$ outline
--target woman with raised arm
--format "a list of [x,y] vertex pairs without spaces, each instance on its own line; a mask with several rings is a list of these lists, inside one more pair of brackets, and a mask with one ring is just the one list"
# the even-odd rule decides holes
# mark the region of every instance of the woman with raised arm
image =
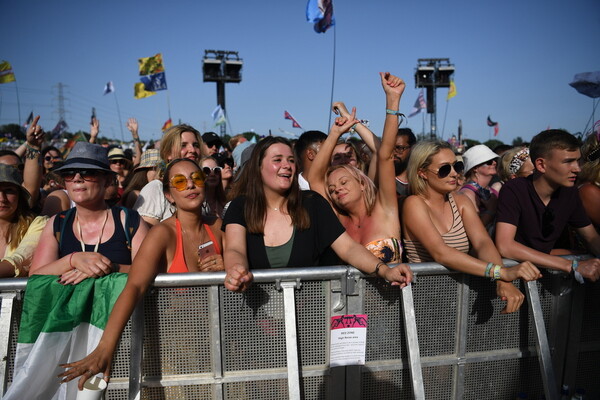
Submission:
[[205,177],[196,162],[188,159],[176,159],[169,164],[161,182],[166,197],[176,208],[175,215],[157,225],[150,231],[132,265],[126,285],[114,306],[101,339],[95,350],[82,360],[63,365],[67,370],[59,376],[65,383],[81,376],[78,385],[81,390],[85,381],[98,373],[103,373],[105,381],[109,380],[111,363],[121,334],[137,303],[144,295],[158,273],[176,273],[218,271],[223,271],[221,219],[214,220],[209,226],[202,216],[202,205],[204,201],[204,191]]
[[[283,138],[270,136],[261,140],[255,147],[249,160],[244,166],[240,178],[236,183],[241,188],[239,197],[235,198],[228,207],[223,224],[226,236],[224,256],[226,273],[225,286],[229,290],[244,291],[252,280],[251,268],[303,267],[317,265],[321,256],[331,247],[340,258],[364,272],[378,276],[402,287],[410,283],[412,274],[408,266],[402,264],[394,268],[389,267],[374,256],[348,235],[323,197],[312,191],[301,191],[298,186],[297,171],[293,151],[290,142]],[[355,122],[351,119],[340,128],[348,130]]]
[[63,177],[70,198],[75,204],[74,208],[60,213],[51,218],[44,229],[31,266],[30,275],[60,275],[59,281],[64,284],[76,284],[87,278],[96,278],[114,272],[127,272],[148,229],[136,212],[118,207],[108,207],[104,199],[106,189],[114,180],[114,173],[110,169],[106,149],[101,146],[84,142],[78,142],[70,153],[63,165],[55,171]]
[[421,262],[434,261],[447,267],[464,273],[491,278],[497,283],[497,294],[507,303],[502,313],[510,313],[518,310],[524,299],[523,294],[512,284],[513,280],[521,278],[526,281],[538,279],[541,275],[538,269],[528,261],[513,267],[503,267],[502,258],[484,227],[471,200],[464,195],[453,193],[457,186],[457,177],[464,169],[463,162],[457,161],[450,145],[445,142],[424,141],[418,143],[413,147],[408,165],[408,179],[413,194],[405,200],[402,215],[405,249],[409,262]]
[[[399,78],[387,73],[380,73],[381,82],[386,98],[386,115],[382,140],[377,153],[376,175],[378,190],[370,179],[358,169],[348,165],[331,166],[324,174],[324,161],[331,150],[331,143],[327,143],[328,139],[323,143],[308,176],[311,188],[329,199],[340,221],[352,239],[364,246],[382,261],[388,263],[396,263],[401,262],[400,226],[395,185],[395,174],[393,154],[398,126],[400,100],[406,84]],[[348,117],[343,116],[337,119],[335,125],[331,128],[330,137],[335,137],[344,133],[348,126],[357,123],[354,112]]]

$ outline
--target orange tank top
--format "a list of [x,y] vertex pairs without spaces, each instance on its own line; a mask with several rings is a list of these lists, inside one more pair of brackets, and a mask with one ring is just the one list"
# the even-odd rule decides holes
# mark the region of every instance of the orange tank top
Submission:
[[[182,232],[181,226],[179,221],[180,220],[176,219],[176,249],[174,257],[172,262],[170,266],[167,271],[167,273],[185,273],[189,272],[185,259],[183,247]],[[213,242],[215,248],[216,254],[221,254],[220,248],[217,242],[216,238],[208,225],[205,224],[203,225],[209,236]]]

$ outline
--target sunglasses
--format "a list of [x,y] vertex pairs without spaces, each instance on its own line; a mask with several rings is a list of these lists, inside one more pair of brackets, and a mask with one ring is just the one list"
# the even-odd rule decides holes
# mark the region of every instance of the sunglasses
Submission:
[[492,166],[496,161],[497,163],[497,159],[495,158],[490,160],[489,160],[481,164],[480,163],[480,167],[481,165],[485,165]]
[[450,174],[452,169],[458,174],[462,174],[464,171],[464,163],[461,161],[457,161],[453,164],[446,164],[439,168],[437,172],[435,172],[438,176],[440,178],[445,178]]
[[205,175],[209,175],[214,172],[215,173],[220,173],[222,170],[222,168],[218,166],[216,167],[206,167],[208,166],[201,168]]
[[91,169],[93,170],[69,170],[61,171],[60,175],[61,175],[65,182],[72,182],[75,178],[78,173],[82,179],[85,181],[97,182],[98,177],[104,174],[104,172],[97,170]]
[[63,159],[59,157],[45,156],[44,159],[46,161],[60,161]]
[[126,164],[125,160],[119,159],[115,160],[110,160],[110,163],[113,164],[119,164],[124,165]]
[[183,191],[187,189],[188,185],[188,178],[192,181],[196,187],[204,187],[205,177],[203,171],[196,171],[191,174],[189,178],[181,174],[174,175],[170,181],[170,185],[178,191]]

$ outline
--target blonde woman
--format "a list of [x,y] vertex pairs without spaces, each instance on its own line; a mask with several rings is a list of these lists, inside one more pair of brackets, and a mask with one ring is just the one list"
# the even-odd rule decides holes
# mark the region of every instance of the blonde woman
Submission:
[[523,294],[512,284],[513,280],[521,278],[526,281],[538,279],[541,275],[538,269],[531,263],[525,262],[513,267],[503,266],[501,257],[484,227],[473,204],[466,196],[453,193],[457,185],[457,177],[464,169],[463,162],[457,161],[450,145],[444,142],[425,141],[417,143],[412,150],[408,166],[408,179],[413,194],[405,200],[402,215],[405,249],[409,262],[421,262],[434,261],[454,270],[473,275],[491,278],[496,282],[497,295],[507,302],[502,314],[518,311],[524,299]]

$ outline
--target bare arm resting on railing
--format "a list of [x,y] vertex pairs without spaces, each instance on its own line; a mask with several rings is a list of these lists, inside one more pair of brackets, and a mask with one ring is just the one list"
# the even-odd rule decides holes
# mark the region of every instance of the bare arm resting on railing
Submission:
[[160,265],[167,265],[166,248],[172,239],[168,229],[162,225],[158,225],[149,232],[138,253],[131,268],[126,285],[116,302],[110,315],[105,329],[98,345],[88,356],[79,361],[61,365],[67,370],[58,376],[64,383],[81,376],[78,386],[81,391],[86,380],[98,373],[104,373],[104,379],[108,382],[110,375],[111,363],[120,337],[136,305],[140,301],[158,273]]

